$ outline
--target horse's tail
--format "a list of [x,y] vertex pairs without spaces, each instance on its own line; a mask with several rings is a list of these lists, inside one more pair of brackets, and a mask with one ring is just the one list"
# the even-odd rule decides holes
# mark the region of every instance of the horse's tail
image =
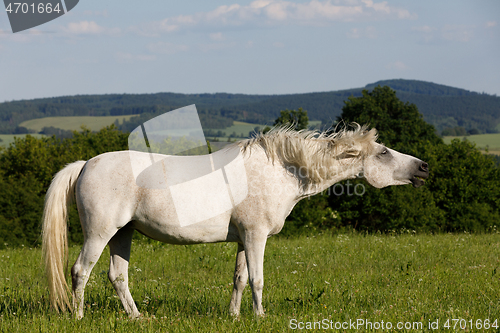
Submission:
[[68,206],[73,203],[76,184],[78,177],[86,162],[84,161],[77,161],[68,165],[56,174],[46,194],[45,203],[42,220],[42,251],[49,288],[51,305],[58,311],[60,309],[64,312],[67,308],[72,309],[71,305],[68,299],[68,294],[69,288],[65,276],[65,270],[68,264],[67,220]]

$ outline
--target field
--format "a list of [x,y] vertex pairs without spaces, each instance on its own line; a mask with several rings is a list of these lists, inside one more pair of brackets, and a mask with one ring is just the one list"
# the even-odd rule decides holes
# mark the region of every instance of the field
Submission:
[[[343,331],[355,331],[351,325],[357,325],[358,331],[429,331],[429,325],[440,328],[434,331],[453,331],[461,326],[468,331],[479,331],[489,326],[488,331],[500,331],[492,325],[500,326],[500,235],[496,233],[477,235],[465,234],[450,234],[430,235],[404,232],[392,235],[367,235],[355,233],[318,235],[314,237],[284,238],[270,238],[266,247],[264,301],[267,317],[260,319],[253,318],[250,288],[245,289],[240,320],[233,320],[228,313],[236,244],[216,244],[185,246],[176,246],[138,240],[134,241],[129,269],[131,292],[144,318],[137,320],[128,320],[107,276],[108,254],[106,250],[94,269],[87,286],[85,317],[78,322],[68,314],[58,314],[49,309],[47,292],[41,268],[40,250],[27,248],[0,250],[0,332],[107,332],[283,332],[317,323],[316,330],[344,326]],[[70,246],[70,265],[72,265],[80,248]]]
[[[223,134],[223,137],[218,137],[217,140],[222,141],[226,141],[231,134],[236,133],[236,138],[238,139],[245,138],[249,138],[249,133],[254,131],[256,127],[259,127],[262,131],[266,125],[246,123],[247,122],[234,121],[232,126],[228,127],[224,129],[210,129],[208,130],[216,133],[220,130]],[[212,140],[215,138],[207,134],[207,139]]]
[[[246,122],[234,121],[233,126],[223,129],[210,129],[213,131],[218,132],[219,130],[224,133],[224,137],[218,139],[221,140],[225,140],[230,134],[236,133],[238,138],[247,138],[249,135],[249,133],[254,131],[257,126],[262,131],[267,125],[247,123]],[[320,127],[322,121],[309,121],[309,127]],[[272,124],[267,126],[272,127]]]
[[113,124],[117,119],[121,124],[125,118],[127,120],[136,115],[123,115],[121,116],[116,116],[94,117],[90,116],[70,117],[50,117],[33,119],[22,122],[19,126],[20,126],[40,132],[43,127],[49,127],[51,126],[65,130],[80,130],[82,125],[85,125],[93,131],[98,131],[104,127]]
[[[476,146],[482,150],[488,148],[489,153],[500,155],[500,133],[493,134],[483,134],[466,136],[465,138],[470,141],[476,143]],[[464,137],[454,137],[450,136],[443,138],[445,143],[449,144],[453,140],[451,139],[456,139],[463,140]]]
[[[73,117],[50,117],[33,119],[22,122],[19,126],[25,127],[34,131],[39,132],[45,127],[49,127],[51,126],[65,130],[80,130],[82,125],[84,125],[93,131],[97,131],[112,124],[117,120],[122,123],[124,119],[128,120],[135,115],[127,115],[125,116],[118,116],[96,117],[89,116]],[[223,132],[223,136],[217,139],[225,142],[231,134],[236,133],[236,138],[247,138],[252,131],[258,126],[260,130],[264,129],[265,125],[234,121],[234,125],[224,129],[210,129],[213,131],[218,132],[219,130]],[[8,146],[8,143],[13,142],[13,135],[0,135],[3,140],[0,145],[4,146]],[[319,121],[309,121],[310,126],[320,126],[321,122]],[[16,135],[20,137],[24,135]]]
[[[15,137],[22,138],[26,136],[25,134],[0,134],[0,140],[1,138],[0,145],[0,146],[4,147],[8,147],[10,144],[14,142],[14,139]],[[45,135],[37,134],[30,134],[33,136],[39,138],[44,136]]]

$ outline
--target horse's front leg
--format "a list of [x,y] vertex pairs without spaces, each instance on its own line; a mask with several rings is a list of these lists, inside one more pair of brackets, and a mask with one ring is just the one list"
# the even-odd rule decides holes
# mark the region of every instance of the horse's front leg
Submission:
[[263,268],[264,254],[267,238],[267,234],[260,231],[247,231],[245,234],[245,241],[244,245],[249,277],[249,281],[252,291],[253,305],[254,313],[258,316],[264,316],[264,310],[262,306],[262,295],[264,283]]
[[243,291],[246,285],[248,278],[247,262],[246,261],[244,247],[243,245],[238,243],[238,248],[236,258],[235,270],[233,280],[233,290],[230,305],[229,311],[232,316],[238,317],[240,313],[240,308],[242,297]]

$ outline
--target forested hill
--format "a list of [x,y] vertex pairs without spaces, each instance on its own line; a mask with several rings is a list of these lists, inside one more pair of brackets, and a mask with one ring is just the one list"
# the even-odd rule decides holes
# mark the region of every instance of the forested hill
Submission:
[[458,88],[437,84],[429,82],[414,80],[395,79],[393,80],[388,80],[378,81],[374,83],[366,85],[365,89],[371,90],[377,86],[388,86],[397,92],[401,92],[421,95],[436,96],[462,96],[479,95],[478,93]]
[[397,92],[397,97],[403,101],[407,101],[416,104],[419,110],[423,115],[426,121],[434,125],[440,132],[448,128],[462,128],[472,134],[487,133],[494,133],[500,131],[500,97],[442,85],[421,81],[420,80],[394,80],[380,81],[366,86],[366,89],[370,90],[379,85],[384,86],[388,86]]
[[142,116],[124,126],[123,130],[130,130],[140,122],[160,113],[191,104],[196,104],[204,128],[225,128],[234,120],[271,124],[278,115],[280,110],[302,108],[308,111],[310,120],[321,120],[325,125],[329,125],[340,115],[345,100],[351,96],[360,96],[363,89],[371,90],[378,85],[390,87],[396,91],[399,99],[416,104],[426,121],[434,125],[440,132],[447,128],[462,128],[469,132],[483,133],[496,132],[496,127],[500,122],[500,97],[472,92],[462,89],[422,81],[398,79],[375,82],[362,88],[337,91],[282,95],[253,95],[220,93],[212,94],[178,94],[174,93],[136,94],[82,95],[38,99],[0,103],[0,133],[15,133],[23,130],[17,127],[22,122],[29,119],[53,116],[96,116],[137,114]]

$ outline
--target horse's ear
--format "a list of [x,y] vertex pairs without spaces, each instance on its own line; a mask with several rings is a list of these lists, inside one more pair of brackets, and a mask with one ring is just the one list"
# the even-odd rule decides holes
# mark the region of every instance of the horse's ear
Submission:
[[376,141],[378,137],[378,133],[376,129],[374,128],[373,128],[369,130],[365,129],[363,132],[363,134],[364,140],[371,141]]
[[351,149],[353,150],[348,150],[343,153],[342,156],[342,157],[347,158],[351,158],[358,157],[360,155],[360,151],[359,150]]
[[349,146],[347,147],[343,153],[343,156],[346,157],[358,157],[361,153],[363,149],[363,145],[358,142],[351,142]]

